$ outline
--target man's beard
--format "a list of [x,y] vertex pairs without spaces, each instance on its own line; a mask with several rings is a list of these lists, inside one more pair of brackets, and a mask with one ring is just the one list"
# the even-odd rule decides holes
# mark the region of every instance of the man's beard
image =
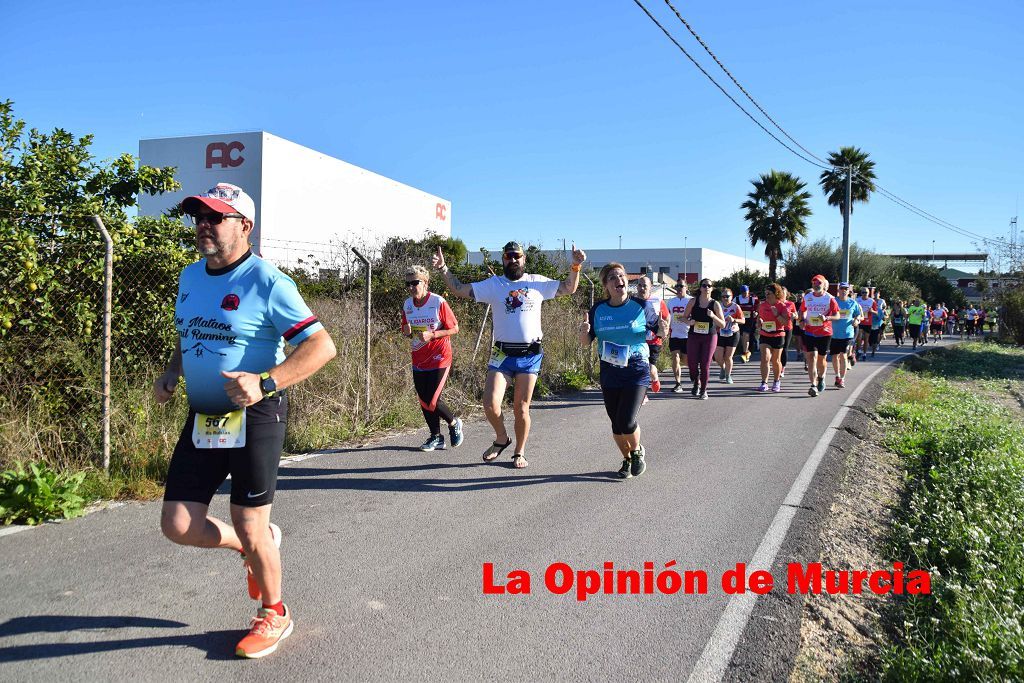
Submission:
[[503,264],[504,275],[510,280],[518,280],[524,275],[523,267],[517,262],[510,262]]

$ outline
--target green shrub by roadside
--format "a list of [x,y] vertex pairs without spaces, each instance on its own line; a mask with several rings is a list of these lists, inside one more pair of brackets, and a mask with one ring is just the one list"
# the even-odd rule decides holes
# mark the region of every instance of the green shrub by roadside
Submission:
[[65,519],[80,516],[86,500],[77,492],[87,474],[80,472],[72,474],[55,472],[44,464],[32,462],[27,465],[19,464],[12,469],[0,472],[0,524],[21,524],[36,525],[50,519]]
[[883,677],[888,680],[1019,680],[1024,678],[1024,414],[1012,404],[1024,384],[1024,351],[991,344],[976,343],[927,355],[910,370],[898,370],[889,382],[878,413],[888,422],[885,445],[901,456],[906,470],[907,490],[892,533],[892,559],[906,562],[906,569],[927,569],[932,575],[932,596],[907,596],[896,602],[896,614],[892,615],[894,642],[882,653]]

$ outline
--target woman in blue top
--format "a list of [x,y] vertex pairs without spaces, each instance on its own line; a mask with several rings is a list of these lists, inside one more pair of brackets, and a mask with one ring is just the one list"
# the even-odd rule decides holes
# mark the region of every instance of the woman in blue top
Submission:
[[602,267],[599,276],[608,298],[595,304],[580,326],[580,343],[588,347],[596,338],[600,360],[600,381],[606,410],[612,424],[613,439],[624,457],[617,476],[628,478],[642,474],[646,469],[644,448],[640,443],[640,430],[637,423],[637,415],[650,383],[649,352],[646,341],[648,330],[663,336],[667,333],[668,320],[661,319],[653,326],[648,327],[644,301],[628,295],[626,271],[621,264],[613,262]]

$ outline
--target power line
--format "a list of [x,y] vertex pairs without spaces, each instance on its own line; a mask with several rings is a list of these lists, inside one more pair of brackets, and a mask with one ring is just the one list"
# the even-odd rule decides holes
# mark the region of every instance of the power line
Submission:
[[823,169],[829,169],[833,167],[821,164],[805,156],[791,147],[769,130],[749,112],[712,77],[650,12],[639,0],[633,0],[644,12],[650,19],[689,60],[723,93],[726,97],[761,129],[789,151],[806,162]]
[[767,112],[738,81],[691,26],[682,16],[669,0],[664,1],[675,14],[679,20],[687,29],[721,69],[756,108],[787,138],[803,151],[816,160],[832,167],[832,163],[819,157],[802,145],[775,121]]
[[[759,127],[789,151],[804,161],[827,171],[841,171],[849,167],[837,165],[816,155],[801,144],[775,121],[768,113],[739,82],[673,5],[670,0],[665,0],[666,4],[721,69],[756,108],[789,140],[813,159],[810,159],[799,153],[781,140],[757,120],[724,89],[685,49],[639,0],[633,0],[651,20],[702,73],[736,106]],[[914,205],[878,184],[855,169],[852,171],[866,180],[873,188],[885,197],[899,206],[945,229],[965,237],[988,243],[1009,244],[1004,239],[987,237],[960,227],[936,216]]]

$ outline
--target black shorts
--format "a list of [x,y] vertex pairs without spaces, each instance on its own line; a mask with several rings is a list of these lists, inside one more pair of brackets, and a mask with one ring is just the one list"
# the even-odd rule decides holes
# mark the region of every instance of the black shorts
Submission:
[[921,324],[911,324],[908,328],[909,335],[912,339],[916,339],[920,337],[921,333]]
[[231,476],[231,504],[247,507],[259,507],[272,503],[275,494],[278,469],[285,436],[288,401],[286,394],[265,399],[246,409],[246,445],[240,448],[220,449],[197,449],[193,443],[192,437],[195,414],[191,409],[172,456],[165,487],[164,501],[195,502],[209,505],[215,493],[230,473]]
[[740,326],[740,333],[755,334],[755,322],[751,316],[745,313],[745,318],[744,322]]
[[862,324],[858,326],[859,328],[860,334],[862,338],[870,334],[872,328],[870,324],[864,325],[866,324]]
[[658,362],[662,348],[662,344],[652,344],[648,343],[649,353],[649,364],[653,366]]
[[762,334],[759,338],[760,343],[770,348],[776,349],[780,349],[784,348],[785,340],[785,336],[766,336]]
[[687,338],[678,338],[670,337],[668,341],[670,351],[675,352],[679,352],[686,356],[687,350]]
[[804,348],[807,353],[816,352],[821,355],[825,355],[828,351],[829,345],[832,339],[831,335],[827,336],[814,336],[804,332],[803,341],[804,339]]
[[846,352],[851,341],[850,339],[842,339],[833,337],[829,344],[829,352],[834,355],[838,354],[842,354]]
[[930,329],[932,333],[941,333],[944,328],[944,324],[941,322],[931,322],[930,325]]
[[731,335],[724,336],[718,335],[717,347],[736,347],[738,344],[740,333],[734,333]]
[[869,346],[875,347],[879,344],[880,340],[881,332],[881,328],[870,330],[869,335]]

